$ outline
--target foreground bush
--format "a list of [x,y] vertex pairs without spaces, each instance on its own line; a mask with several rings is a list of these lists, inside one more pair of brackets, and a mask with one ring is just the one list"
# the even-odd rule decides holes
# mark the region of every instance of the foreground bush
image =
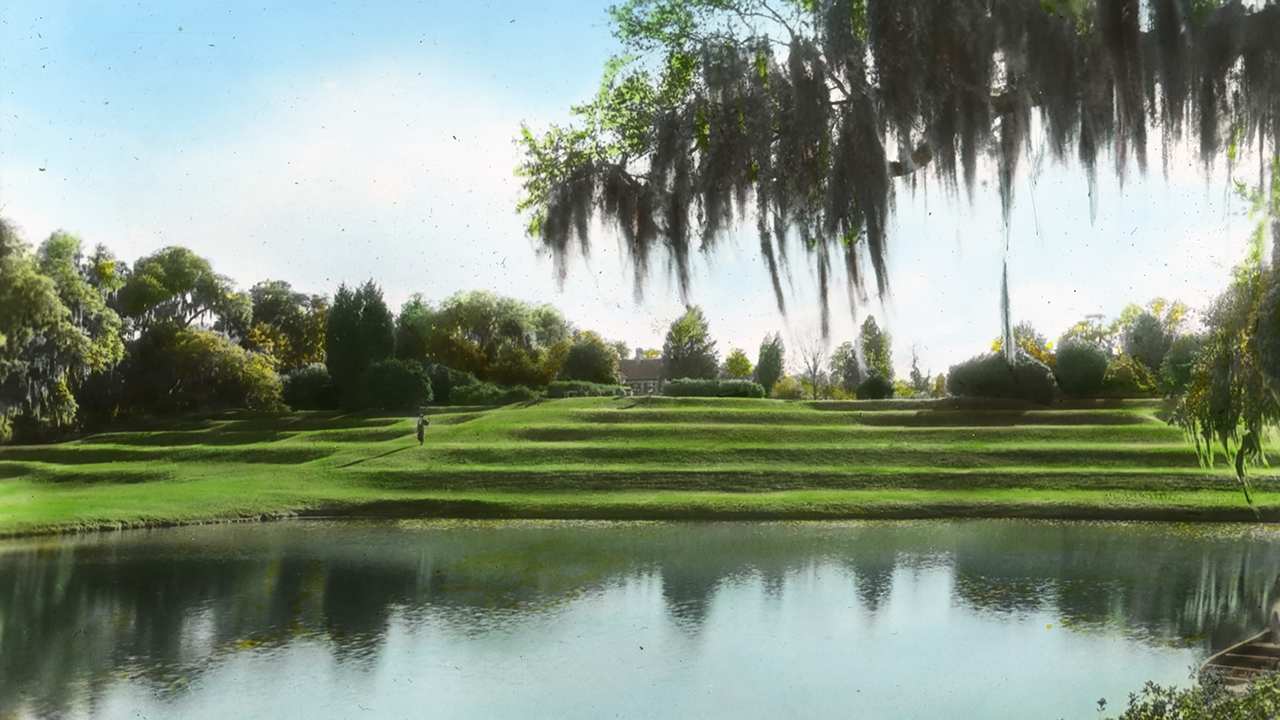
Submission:
[[1076,398],[1095,396],[1102,392],[1108,364],[1108,357],[1102,349],[1091,342],[1067,342],[1058,348],[1056,355],[1056,364],[1053,372],[1059,386],[1065,395]]
[[727,380],[683,378],[672,380],[665,384],[663,391],[665,395],[672,397],[729,397],[762,398],[766,395],[763,386],[752,381],[744,380]]
[[451,404],[460,405],[504,405],[519,402],[526,402],[539,398],[538,393],[524,386],[518,386],[511,388],[501,388],[491,383],[485,382],[453,388],[451,395]]
[[548,384],[546,392],[548,398],[561,398],[568,397],[570,392],[582,395],[611,396],[624,395],[628,388],[624,385],[595,383],[582,381],[555,381]]
[[885,399],[893,397],[895,393],[895,388],[893,383],[887,379],[877,374],[873,374],[861,382],[856,389],[856,398],[860,400],[870,400]]
[[432,387],[425,370],[419,362],[391,359],[375,362],[362,374],[356,396],[359,407],[369,409],[398,410],[413,410],[419,408],[432,400]]
[[947,389],[949,394],[960,397],[977,397],[1025,400],[1041,404],[1049,404],[1054,400],[1057,388],[1051,370],[1045,365],[1034,359],[1022,359],[1012,364],[999,354],[984,354],[951,367],[947,379]]
[[1271,720],[1280,716],[1280,675],[1273,674],[1255,678],[1241,693],[1234,692],[1211,679],[1188,689],[1167,688],[1149,682],[1140,693],[1130,695],[1129,705],[1117,720]]
[[335,409],[338,405],[337,390],[325,364],[317,362],[293,370],[282,377],[282,394],[285,403],[295,410],[326,410]]

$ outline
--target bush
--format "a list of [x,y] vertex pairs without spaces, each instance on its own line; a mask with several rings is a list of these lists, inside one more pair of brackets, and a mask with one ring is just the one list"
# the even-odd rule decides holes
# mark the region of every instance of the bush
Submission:
[[356,396],[357,405],[361,408],[391,410],[417,409],[432,400],[432,387],[425,370],[419,362],[391,359],[375,362],[361,375]]
[[1108,357],[1102,349],[1092,343],[1079,341],[1066,343],[1058,348],[1056,355],[1056,366],[1053,373],[1064,394],[1073,397],[1083,397],[1096,396],[1103,390],[1105,377],[1108,365]]
[[454,402],[451,393],[454,388],[470,385],[478,383],[477,378],[470,373],[457,370],[438,363],[427,366],[426,373],[430,381],[433,394],[434,403],[438,405],[447,405]]
[[511,388],[501,388],[491,383],[485,382],[452,388],[451,403],[457,405],[503,405],[534,400],[539,396],[536,392],[524,386],[518,386]]
[[668,396],[675,397],[731,397],[764,398],[764,389],[760,384],[745,380],[727,380],[682,378],[669,381],[664,386],[663,393]]
[[1121,355],[1111,361],[1104,377],[1104,391],[1109,395],[1119,397],[1147,397],[1158,396],[1160,392],[1155,378],[1145,365],[1129,355]]
[[858,386],[855,394],[857,399],[861,400],[866,399],[885,399],[893,397],[895,390],[894,385],[887,379],[875,373],[862,381]]
[[947,390],[952,396],[1012,399],[1020,399],[1042,404],[1050,404],[1054,399],[1056,388],[1052,372],[1047,366],[1034,359],[1024,359],[1012,364],[1001,355],[989,353],[972,358],[950,368],[947,381]]
[[625,394],[628,387],[623,385],[609,384],[603,384],[581,381],[552,381],[546,388],[547,398],[561,398],[568,397],[570,392],[582,395],[609,396],[619,396]]
[[784,376],[776,381],[771,389],[771,396],[778,399],[797,400],[802,398],[804,394],[804,390],[799,380],[791,376]]
[[336,408],[338,404],[337,390],[325,364],[317,362],[293,370],[282,377],[282,392],[285,403],[295,410],[328,410]]
[[585,382],[606,385],[616,384],[620,359],[617,351],[595,334],[590,332],[582,332],[569,349],[559,372],[559,377],[564,380]]

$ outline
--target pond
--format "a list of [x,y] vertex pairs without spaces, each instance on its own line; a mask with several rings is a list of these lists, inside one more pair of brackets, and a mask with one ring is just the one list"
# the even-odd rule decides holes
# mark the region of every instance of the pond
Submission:
[[0,541],[0,718],[419,718],[633,718],[868,717],[1097,718],[1100,697],[1112,715],[1148,680],[1184,684],[1209,652],[1258,631],[1280,567],[1280,533],[1269,527],[1007,521],[802,523],[340,522],[302,520]]

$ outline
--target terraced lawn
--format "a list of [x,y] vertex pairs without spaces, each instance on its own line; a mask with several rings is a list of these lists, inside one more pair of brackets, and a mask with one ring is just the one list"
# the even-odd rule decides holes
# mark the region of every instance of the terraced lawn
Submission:
[[361,414],[236,412],[139,424],[52,445],[0,447],[0,535],[311,514],[431,515],[618,518],[1011,516],[1128,519],[1280,519],[1280,474],[1263,468],[1252,475],[1257,511],[1246,506],[1238,482],[1224,461],[1204,469],[1181,431],[1164,423],[1160,401],[1086,401],[1043,409],[960,401],[796,402],[733,399],[579,398],[497,408],[443,408],[433,412],[427,443],[417,446],[413,418]]

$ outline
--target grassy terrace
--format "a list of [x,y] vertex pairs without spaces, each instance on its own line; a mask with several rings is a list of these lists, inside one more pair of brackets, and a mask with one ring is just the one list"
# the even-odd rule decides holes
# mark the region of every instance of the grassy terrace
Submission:
[[[764,400],[628,399],[583,398],[496,409],[443,409],[434,415],[425,447],[415,441],[413,418],[315,413],[273,414],[231,413],[142,424],[53,445],[0,447],[0,535],[311,514],[645,518],[774,518],[1004,516],[1135,519],[1255,519],[1226,463],[1204,470],[1180,431],[1162,422],[1159,401],[1081,403],[1045,410],[905,401],[797,403]],[[1264,469],[1252,475],[1257,502],[1264,519],[1280,519],[1280,474]]]

